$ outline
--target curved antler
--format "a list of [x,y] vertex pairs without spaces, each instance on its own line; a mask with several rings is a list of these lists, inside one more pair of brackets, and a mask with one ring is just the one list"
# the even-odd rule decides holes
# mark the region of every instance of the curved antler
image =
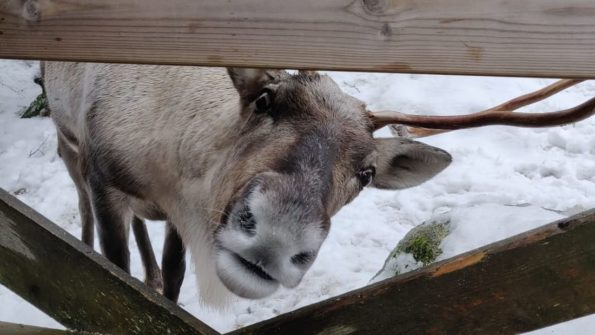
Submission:
[[564,79],[537,91],[521,96],[489,109],[476,113],[466,115],[442,116],[413,115],[390,111],[370,112],[369,115],[376,130],[390,124],[397,124],[415,127],[408,128],[407,132],[415,137],[420,137],[433,135],[451,130],[486,126],[491,125],[506,125],[522,127],[548,127],[562,125],[583,120],[595,114],[595,97],[578,106],[560,111],[545,113],[516,113],[514,110],[544,99],[567,88],[582,82],[582,80]]

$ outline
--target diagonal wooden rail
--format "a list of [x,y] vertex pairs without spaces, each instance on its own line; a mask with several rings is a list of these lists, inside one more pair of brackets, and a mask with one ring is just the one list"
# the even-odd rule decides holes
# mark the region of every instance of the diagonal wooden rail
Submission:
[[10,58],[110,62],[322,69],[334,70],[547,77],[562,78],[595,78],[595,0],[441,0],[253,0],[231,1],[193,0],[1,0],[0,5],[0,58]]
[[70,329],[106,334],[136,334],[140,335],[189,334],[214,335],[218,333],[157,293],[147,288],[144,284],[128,275],[75,238],[0,188],[0,284],[4,285],[60,323]]
[[[452,333],[461,334],[494,333],[511,334],[540,328],[595,312],[595,228],[595,209],[580,214],[406,274],[234,331],[228,335],[263,334],[328,334],[332,335],[369,334]],[[64,231],[0,188],[0,282],[69,328],[107,334],[218,334],[207,326],[121,271]],[[0,329],[20,330],[16,325],[0,324]]]

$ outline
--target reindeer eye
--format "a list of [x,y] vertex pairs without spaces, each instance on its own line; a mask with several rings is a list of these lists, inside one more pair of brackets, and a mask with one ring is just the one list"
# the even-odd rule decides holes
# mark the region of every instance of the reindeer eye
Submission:
[[357,176],[363,188],[369,185],[372,181],[376,173],[376,171],[375,167],[371,166],[360,170],[357,174]]
[[264,113],[269,111],[271,104],[272,93],[269,89],[265,89],[261,94],[255,101],[256,113]]

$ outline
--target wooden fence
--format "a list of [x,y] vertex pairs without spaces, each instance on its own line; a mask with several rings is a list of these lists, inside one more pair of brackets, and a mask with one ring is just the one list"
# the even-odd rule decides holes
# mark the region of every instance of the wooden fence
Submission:
[[[512,334],[536,329],[589,314],[595,312],[595,236],[595,209],[542,227],[406,274],[401,275],[233,332],[228,335],[263,334],[383,334],[450,333],[464,334],[493,333]],[[68,328],[102,334],[219,334],[177,306],[126,274],[75,238],[6,192],[0,189],[0,282]],[[0,334],[19,334],[20,326],[0,323]]]
[[225,66],[242,66],[424,73],[590,78],[595,78],[595,1],[587,0],[319,0],[256,0],[226,1],[192,0],[1,0],[0,5],[0,58],[43,59],[103,62],[120,62]]
[[[0,5],[0,58],[221,66],[237,66],[482,75],[595,78],[595,2],[590,0],[358,0],[298,1],[244,0],[240,1],[158,0],[1,0]],[[325,334],[496,333],[510,334],[539,328],[595,312],[595,211],[590,211],[403,275],[381,282],[236,331],[229,334]],[[111,334],[218,334],[214,330],[118,269],[76,239],[7,193],[0,190],[0,282],[67,327],[80,332]],[[0,334],[61,334],[65,332],[0,322]]]

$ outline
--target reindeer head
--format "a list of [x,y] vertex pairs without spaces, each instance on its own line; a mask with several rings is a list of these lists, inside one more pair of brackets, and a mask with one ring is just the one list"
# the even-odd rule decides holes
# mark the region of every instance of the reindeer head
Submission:
[[401,189],[417,185],[431,178],[450,164],[452,158],[447,152],[418,142],[399,138],[375,139],[372,135],[374,127],[363,102],[344,93],[330,77],[313,72],[299,72],[295,76],[283,71],[231,68],[228,72],[240,98],[240,125],[238,140],[220,175],[218,196],[218,208],[224,208],[215,235],[217,274],[227,288],[239,296],[250,298],[260,298],[275,292],[280,285],[291,288],[297,286],[313,262],[330,229],[330,219],[338,210],[356,197],[363,188],[368,186],[386,189]]

